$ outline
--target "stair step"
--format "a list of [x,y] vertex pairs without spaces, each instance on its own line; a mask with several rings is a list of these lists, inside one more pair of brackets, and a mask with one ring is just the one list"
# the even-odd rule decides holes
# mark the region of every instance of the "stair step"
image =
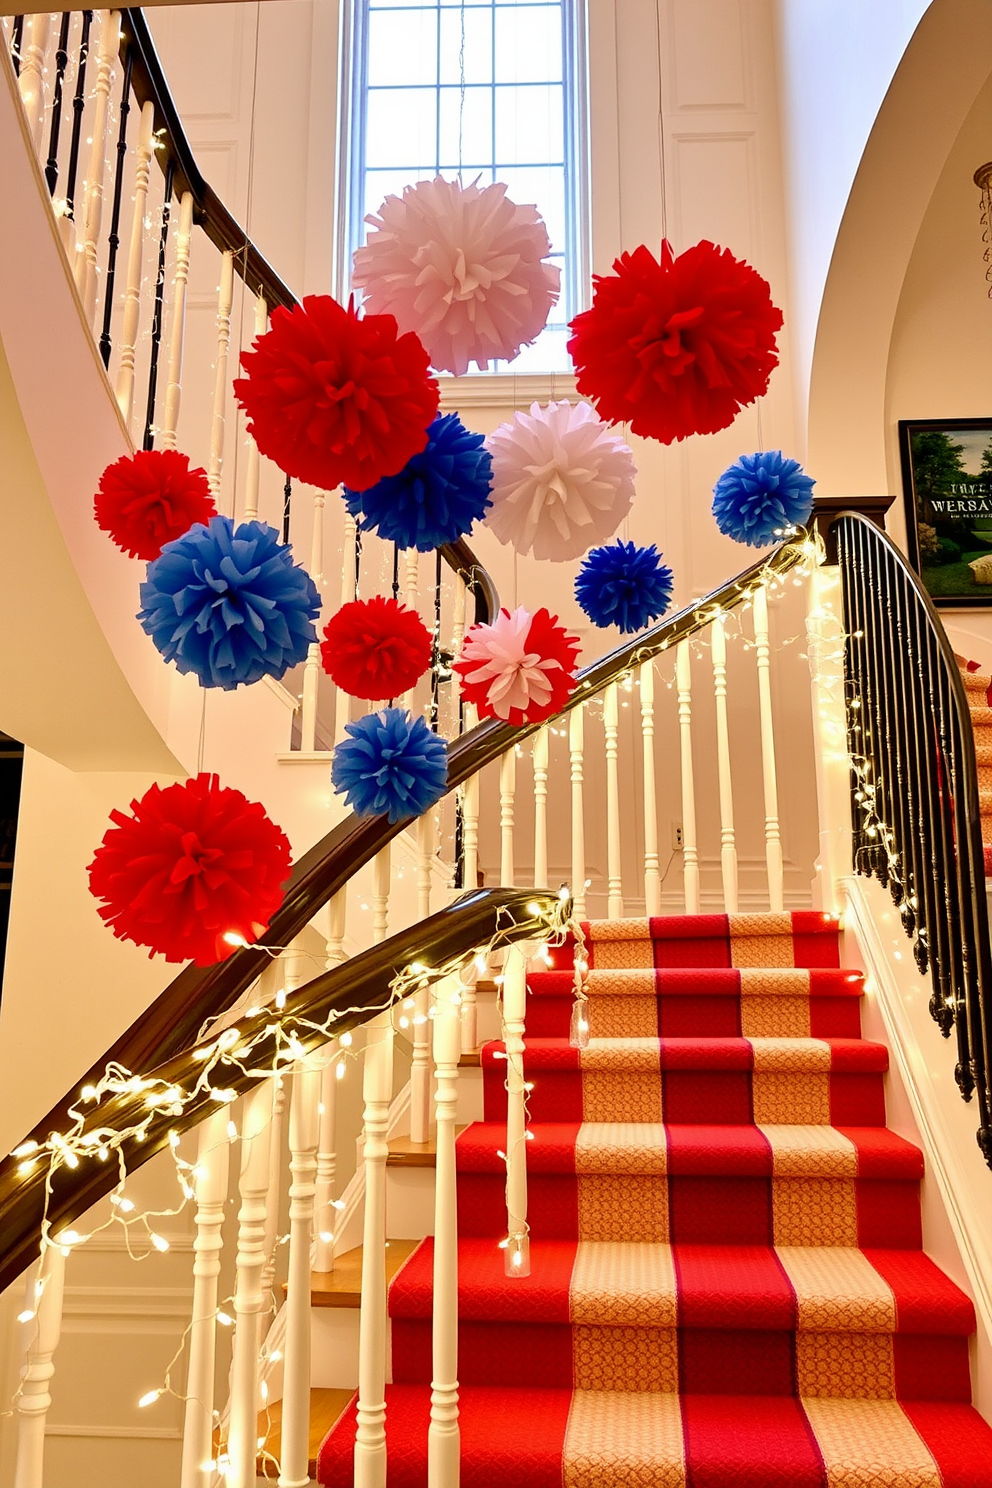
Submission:
[[[940,1483],[992,1488],[992,1431],[972,1407],[964,1404],[870,1399],[799,1399],[778,1396],[706,1395],[541,1388],[462,1387],[459,1400],[463,1482],[541,1488],[564,1482],[618,1488],[637,1483],[666,1488],[689,1481],[713,1488],[822,1488],[823,1482],[905,1488]],[[386,1388],[387,1427],[404,1449],[389,1456],[390,1488],[421,1488],[426,1481],[430,1391],[427,1386],[391,1385]],[[320,1451],[319,1480],[326,1488],[352,1488],[355,1421],[353,1405]]]
[[[345,1412],[355,1393],[350,1389],[330,1388],[310,1388],[308,1470],[310,1477],[316,1481],[320,1449]],[[278,1478],[281,1443],[282,1399],[271,1403],[265,1411],[259,1413],[257,1423],[257,1439],[262,1443],[256,1463],[256,1473],[258,1477],[273,1481]],[[214,1443],[223,1454],[226,1447],[224,1439],[215,1432]]]
[[[436,1141],[433,1136],[425,1143],[415,1143],[407,1136],[400,1136],[390,1140],[388,1144],[387,1167],[414,1168],[432,1168],[436,1166]],[[469,1128],[465,1125],[458,1125],[456,1129],[456,1137]]]
[[[330,1272],[313,1272],[311,1276],[311,1304],[316,1307],[329,1308],[359,1309],[361,1305],[361,1279],[363,1247],[359,1246],[335,1258],[334,1270]],[[387,1285],[422,1242],[414,1239],[393,1239],[386,1242],[385,1268]]]

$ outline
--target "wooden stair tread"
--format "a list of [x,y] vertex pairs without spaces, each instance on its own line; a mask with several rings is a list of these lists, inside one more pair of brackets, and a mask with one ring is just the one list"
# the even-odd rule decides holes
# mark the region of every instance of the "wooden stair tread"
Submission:
[[[387,1167],[403,1167],[410,1168],[436,1166],[436,1143],[433,1138],[425,1143],[413,1143],[408,1135],[390,1139],[388,1146]],[[456,1136],[466,1129],[466,1124],[456,1125]]]
[[[311,1478],[316,1479],[317,1458],[321,1445],[347,1407],[356,1391],[344,1388],[310,1388],[308,1471]],[[274,1481],[279,1475],[278,1463],[281,1447],[282,1400],[280,1398],[258,1415],[258,1439],[263,1441],[256,1463],[257,1476]],[[214,1444],[224,1451],[224,1441],[215,1430]]]
[[[330,1272],[313,1272],[311,1276],[311,1302],[313,1306],[331,1308],[359,1309],[361,1301],[362,1246],[358,1246],[335,1259],[335,1269]],[[415,1239],[387,1240],[386,1257],[386,1279],[387,1285],[422,1241]]]

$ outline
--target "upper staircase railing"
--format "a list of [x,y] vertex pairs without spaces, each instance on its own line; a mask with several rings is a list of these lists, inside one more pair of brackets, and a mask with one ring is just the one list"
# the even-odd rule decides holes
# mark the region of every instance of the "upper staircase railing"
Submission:
[[852,768],[853,865],[857,873],[874,876],[890,890],[921,973],[929,972],[933,991],[929,1009],[945,1037],[956,1036],[957,1054],[955,1077],[963,1098],[977,1097],[979,1146],[992,1167],[989,1072],[992,1067],[992,957],[974,735],[959,666],[933,603],[905,559],[880,528],[857,512],[841,513],[828,532],[828,560],[839,563],[845,603],[847,732]]

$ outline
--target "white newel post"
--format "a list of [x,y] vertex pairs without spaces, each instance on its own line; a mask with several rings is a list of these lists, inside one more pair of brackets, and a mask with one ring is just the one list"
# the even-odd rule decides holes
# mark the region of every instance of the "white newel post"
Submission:
[[186,309],[194,206],[192,192],[186,191],[180,199],[177,231],[175,242],[175,257],[166,383],[160,433],[158,443],[161,448],[176,449],[178,441],[177,433],[181,401]]
[[524,1041],[526,1002],[526,968],[528,953],[526,946],[514,943],[507,952],[502,990],[503,1034],[506,1052],[507,1116],[506,1149],[507,1179],[506,1186],[508,1230],[505,1252],[505,1271],[510,1278],[530,1275],[530,1252],[527,1219],[526,1086],[524,1072]]
[[823,565],[813,569],[808,580],[807,603],[807,651],[811,673],[812,715],[819,827],[819,852],[814,883],[814,905],[826,913],[839,914],[843,906],[842,880],[852,872],[852,841],[850,767],[844,697],[844,640],[845,630],[841,573],[837,566]]
[[460,977],[450,976],[442,979],[435,988],[435,1017],[433,1021],[433,1047],[437,1078],[436,1107],[437,1128],[433,1292],[433,1352],[431,1405],[428,1441],[428,1488],[458,1488],[460,1477],[460,1442],[458,1398],[458,1238],[455,1140],[460,1048]]
[[284,1373],[279,1488],[304,1488],[308,1484],[311,1352],[311,1243],[315,1202],[321,1070],[302,1062],[293,1072],[290,1111],[290,1230],[284,1353]]
[[390,1009],[378,1014],[368,1025],[363,1081],[365,1194],[359,1350],[359,1384],[354,1466],[354,1488],[386,1488],[385,1390],[387,1335],[385,1256],[385,1212],[388,1115],[392,1091],[393,1067],[393,1029]]
[[727,697],[726,642],[724,619],[721,614],[710,626],[711,654],[716,711],[717,756],[721,835],[721,868],[725,912],[729,914],[737,913],[739,900],[738,889],[738,870],[734,821]]
[[[260,487],[260,465],[261,457],[257,445],[252,437],[245,434],[247,449],[245,476],[244,507],[244,520],[249,521],[258,518],[259,491]],[[255,301],[253,332],[255,339],[265,333],[268,325],[268,307],[265,298],[259,294]]]
[[25,1296],[25,1315],[33,1313],[33,1318],[25,1318],[24,1326],[31,1329],[16,1407],[18,1427],[14,1488],[44,1488],[44,1453],[46,1418],[51,1405],[50,1383],[55,1371],[53,1358],[60,1339],[64,1285],[65,1257],[63,1250],[57,1243],[48,1242],[39,1261],[29,1272]]
[[534,870],[533,883],[535,887],[548,887],[548,831],[547,818],[549,751],[549,728],[544,724],[535,736],[533,748],[534,830]]
[[142,105],[135,157],[135,184],[120,343],[120,358],[116,386],[116,396],[125,423],[129,429],[133,410],[136,349],[140,318],[145,217],[153,149],[154,103],[149,99]]
[[641,664],[639,671],[643,772],[644,865],[645,914],[650,917],[661,916],[661,883],[654,742],[655,722],[654,660],[650,659]]
[[624,913],[622,892],[621,859],[619,760],[619,700],[618,683],[610,683],[604,695],[604,724],[607,784],[607,850],[608,914],[611,919],[621,919]]
[[230,1109],[224,1105],[200,1125],[194,1181],[196,1201],[193,1278],[193,1302],[189,1338],[189,1358],[184,1419],[181,1478],[182,1488],[205,1488],[205,1465],[213,1460],[213,1419],[218,1281],[221,1267],[222,1233],[228,1188],[230,1143],[227,1130]]
[[217,346],[211,426],[210,453],[207,471],[211,493],[219,511],[226,430],[226,414],[228,391],[228,373],[234,286],[234,267],[233,254],[227,250],[221,257],[217,315]]
[[81,195],[83,229],[77,244],[75,277],[87,319],[95,326],[98,291],[97,253],[102,219],[105,178],[107,171],[106,138],[109,110],[109,100],[115,65],[119,52],[120,12],[100,11],[100,35],[96,55],[96,79],[94,89],[94,105],[90,137],[91,147],[84,185]]
[[697,915],[700,911],[700,883],[696,823],[692,742],[691,665],[691,650],[689,641],[682,641],[677,646],[676,661],[677,696],[680,739],[681,784],[683,841],[683,872],[685,913]]
[[767,593],[764,586],[759,586],[753,597],[753,620],[755,636],[764,801],[766,857],[770,911],[781,912],[784,908],[784,875],[778,804],[776,762],[770,672],[770,653]]
[[274,1081],[266,1078],[244,1098],[241,1139],[240,1206],[234,1310],[236,1322],[231,1375],[230,1421],[225,1476],[226,1488],[255,1488],[257,1443],[258,1369],[261,1321],[269,1300],[263,1292],[262,1280],[265,1263],[266,1203],[270,1173],[270,1145]]
[[41,154],[45,116],[44,68],[51,35],[51,15],[46,12],[26,16],[21,46],[18,88],[35,153]]
[[582,920],[586,918],[585,844],[583,788],[584,729],[583,724],[583,705],[579,704],[569,713],[569,740],[571,795],[571,865],[573,913],[576,918]]
[[500,883],[502,887],[513,887],[515,882],[514,841],[515,787],[516,779],[516,749],[512,746],[501,756],[499,776],[500,804]]

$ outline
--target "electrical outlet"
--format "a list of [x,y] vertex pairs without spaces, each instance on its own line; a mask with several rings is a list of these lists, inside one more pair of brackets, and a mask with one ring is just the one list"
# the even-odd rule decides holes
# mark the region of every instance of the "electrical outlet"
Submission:
[[671,845],[673,850],[681,851],[684,845],[683,836],[683,828],[681,822],[673,821],[671,824]]

